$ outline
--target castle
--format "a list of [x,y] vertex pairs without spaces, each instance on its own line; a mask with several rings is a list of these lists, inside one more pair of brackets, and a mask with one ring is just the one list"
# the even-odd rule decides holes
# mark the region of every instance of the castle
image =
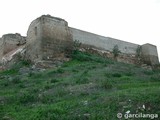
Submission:
[[9,34],[3,35],[0,39],[0,62],[4,64],[12,59],[13,56],[19,52],[23,52],[25,53],[25,57],[33,62],[44,61],[50,61],[61,60],[65,59],[68,53],[72,50],[74,42],[75,41],[77,40],[85,46],[87,46],[103,53],[105,53],[109,56],[113,49],[117,44],[119,51],[121,51],[121,57],[119,57],[119,60],[124,59],[125,62],[124,56],[129,56],[127,59],[132,63],[137,60],[136,56],[138,48],[141,48],[139,52],[140,52],[143,59],[143,63],[151,65],[155,65],[160,63],[159,62],[158,55],[156,46],[152,45],[148,43],[143,45],[140,45],[119,40],[108,37],[105,37],[84,31],[77,29],[69,27],[67,21],[64,20],[60,18],[53,17],[49,15],[43,15],[33,21],[32,21],[27,32],[27,36],[25,37],[24,37],[19,34]]

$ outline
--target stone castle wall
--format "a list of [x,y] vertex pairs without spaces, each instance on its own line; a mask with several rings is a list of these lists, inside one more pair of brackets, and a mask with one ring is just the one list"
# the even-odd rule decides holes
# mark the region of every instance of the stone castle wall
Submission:
[[2,60],[3,56],[4,56],[12,51],[16,49],[20,46],[25,44],[26,42],[26,38],[17,33],[15,34],[7,34],[3,35],[1,39],[0,40],[0,59],[1,57],[0,61],[2,62]]
[[0,63],[1,61],[2,56],[3,58],[3,48],[2,44],[3,42],[1,37],[0,40]]
[[32,60],[33,62],[39,59],[39,60],[43,58],[42,57],[41,52],[42,54],[40,47],[41,49],[40,45],[41,47],[42,30],[41,20],[42,19],[38,18],[32,22],[31,23],[27,32],[27,37],[26,52],[26,59]]
[[72,36],[68,27],[68,23],[64,20],[59,18],[45,17],[44,16],[42,26],[43,30],[42,45],[43,59],[46,60],[54,60],[55,58],[62,59],[64,58],[67,51],[68,50],[72,47]]
[[72,36],[68,27],[68,23],[64,20],[59,18],[55,18],[50,16],[41,16],[41,17],[32,22],[29,28],[27,35],[27,40],[29,41],[27,47],[27,54],[31,60],[32,61],[45,60],[49,60],[47,61],[58,59],[63,59],[65,56],[68,49],[69,52],[69,50],[72,46]]
[[91,33],[84,31],[73,28],[70,28],[71,32],[72,30],[73,40],[77,40],[83,44],[91,45],[96,47],[100,49],[112,51],[115,45],[118,45],[119,49],[122,53],[131,54],[135,54],[136,52],[136,50],[139,45],[137,44],[135,44],[119,40],[107,37],[105,37]]
[[120,61],[126,61],[129,63],[136,63],[136,58],[137,50],[140,46],[142,48],[141,49],[140,53],[144,63],[152,65],[159,64],[159,62],[157,50],[156,46],[149,44],[140,45],[119,40],[108,37],[105,37],[84,31],[69,27],[67,21],[64,20],[60,18],[53,17],[49,15],[43,15],[33,21],[32,21],[27,32],[27,37],[26,39],[18,34],[8,34],[3,36],[0,40],[0,58],[2,59],[3,55],[4,55],[11,51],[15,49],[20,45],[25,44],[27,38],[27,40],[27,42],[25,46],[25,58],[31,60],[32,62],[43,61],[51,61],[62,60],[66,58],[67,58],[68,53],[70,53],[73,47],[73,41],[77,40],[84,45],[89,46],[96,48],[98,52],[100,51],[106,53],[103,55],[107,55],[107,57],[113,57],[113,53],[111,56],[111,53],[115,45],[118,45],[118,47],[121,52],[121,53],[118,59]]
[[2,40],[3,44],[2,42],[3,48],[6,48],[4,49],[3,50],[3,54],[5,54],[17,48],[18,46],[26,43],[26,41],[25,37],[21,36],[21,35],[17,33],[15,34],[7,34],[2,36]]
[[146,64],[155,65],[153,64],[158,64],[159,62],[158,54],[156,46],[148,43],[143,45],[142,46],[142,52],[143,62],[145,62]]
[[[73,28],[69,27],[68,28],[68,23],[64,20],[60,18],[56,18],[48,15],[43,15],[32,22],[27,33],[28,47],[27,51],[30,59],[33,61],[36,60],[53,60],[56,58],[64,58],[65,54],[65,51],[72,48],[72,41],[78,40],[80,42],[85,45],[92,46],[100,50],[110,51],[111,52],[116,44],[118,47],[122,54],[127,54],[124,56],[132,56],[132,62],[135,58],[137,53],[137,50],[140,45],[119,40],[108,37],[105,37],[91,33]],[[158,64],[159,62],[158,58],[157,49],[156,47],[151,46],[141,45],[142,49],[141,53],[143,57],[144,61],[144,63],[151,64]],[[121,61],[125,58],[121,57]]]
[[[122,54],[126,54],[128,55],[122,55],[127,57],[121,57],[123,56],[119,57],[119,60],[125,61],[125,58],[127,58],[126,61],[132,61],[129,63],[135,63],[136,61],[136,56],[138,47],[141,46],[141,51],[140,51],[142,56],[141,56],[144,63],[150,65],[159,64],[159,62],[157,50],[156,46],[149,44],[140,45],[115,39],[108,37],[106,37],[98,35],[84,31],[69,27],[72,33],[73,37],[73,40],[77,40],[83,44],[90,45],[96,47],[96,48],[108,51],[112,51],[115,45],[118,45],[118,47]],[[131,56],[129,57],[127,56]],[[130,59],[132,60],[129,60]]]

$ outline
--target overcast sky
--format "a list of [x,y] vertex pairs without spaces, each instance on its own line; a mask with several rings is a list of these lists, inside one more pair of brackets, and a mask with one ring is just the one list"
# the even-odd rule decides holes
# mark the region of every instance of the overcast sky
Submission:
[[160,57],[160,0],[1,0],[0,3],[0,37],[4,34],[11,33],[19,33],[26,36],[27,30],[31,22],[38,17],[44,14],[49,14],[53,16],[62,18],[68,21],[69,26],[101,35],[103,36],[115,38],[126,41],[134,43],[140,44],[150,43],[155,45],[158,47],[159,55]]

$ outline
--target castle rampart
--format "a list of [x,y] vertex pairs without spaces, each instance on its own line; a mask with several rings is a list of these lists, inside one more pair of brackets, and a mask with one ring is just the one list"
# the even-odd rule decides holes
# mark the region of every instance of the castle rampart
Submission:
[[27,46],[26,54],[29,60],[30,59],[32,61],[47,60],[49,61],[57,59],[63,59],[68,51],[72,46],[72,36],[69,29],[68,24],[65,20],[58,18],[52,17],[48,15],[46,16],[42,16],[33,21],[29,27],[29,29],[27,33],[27,40],[28,42],[26,46]]
[[15,34],[7,34],[3,35],[1,39],[0,40],[0,59],[1,57],[0,61],[2,62],[2,60],[3,56],[4,56],[9,53],[13,50],[17,49],[18,47],[25,44],[26,42],[26,38],[17,33]]
[[[127,57],[123,57],[124,53],[127,56],[131,56],[132,61],[136,60],[137,53],[141,57],[143,61],[141,62],[151,65],[159,64],[159,62],[157,50],[156,46],[149,44],[140,45],[108,37],[106,37],[98,35],[77,29],[69,27],[67,21],[64,20],[64,19],[53,17],[49,15],[43,15],[33,21],[32,21],[27,32],[27,42],[25,46],[25,50],[26,52],[25,57],[33,62],[42,61],[49,61],[62,60],[66,58],[68,54],[72,49],[73,45],[73,41],[77,40],[84,45],[92,46],[93,47],[101,51],[108,51],[112,52],[113,48],[117,45],[120,52],[122,53],[120,59],[122,61]],[[0,40],[0,58],[2,59],[3,55],[11,51],[16,48],[20,43],[20,45],[24,43],[25,44],[24,40],[25,41],[24,37],[23,37],[18,34],[13,35],[9,34],[8,35],[4,35]],[[133,62],[131,63],[135,63],[137,62]]]
[[77,40],[81,42],[83,44],[91,45],[103,50],[105,50],[112,51],[115,45],[118,45],[119,49],[122,53],[131,54],[136,54],[136,50],[139,45],[137,44],[135,44],[119,40],[108,37],[106,37],[98,35],[84,31],[73,28],[70,28],[71,32],[72,30],[73,40]]
[[154,64],[158,64],[159,62],[158,54],[156,46],[148,43],[146,44],[145,44],[141,46],[142,48],[142,54],[143,62],[147,64],[154,65]]
[[143,62],[150,65],[159,64],[159,62],[157,50],[156,46],[149,44],[140,45],[115,39],[114,38],[106,37],[98,35],[84,31],[73,28],[70,27],[70,31],[71,31],[73,36],[73,40],[77,40],[83,44],[90,45],[95,47],[99,49],[110,51],[112,51],[115,45],[118,45],[118,47],[121,52],[121,53],[128,54],[132,54],[136,56],[138,47],[142,48],[141,49],[141,55]]

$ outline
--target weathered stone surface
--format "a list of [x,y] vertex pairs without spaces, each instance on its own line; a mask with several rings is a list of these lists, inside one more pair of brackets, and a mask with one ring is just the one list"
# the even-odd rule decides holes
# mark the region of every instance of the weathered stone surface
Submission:
[[0,63],[3,55],[3,48],[2,44],[3,42],[1,37],[0,40]]
[[13,50],[2,56],[2,58],[0,62],[0,70],[3,70],[8,69],[13,65],[20,61],[21,59],[22,61],[22,56],[20,56],[24,54],[23,53],[25,45],[22,45]]
[[50,61],[61,58],[62,59],[66,57],[68,51],[66,50],[70,50],[72,47],[72,43],[73,41],[72,36],[68,27],[68,23],[64,20],[59,18],[52,17],[48,15],[43,15],[32,22],[27,33],[27,38],[28,42],[26,48],[26,54],[27,58],[34,62],[43,60]]
[[19,46],[20,45],[22,45],[26,43],[26,41],[25,37],[21,36],[21,35],[17,33],[15,34],[7,34],[2,36],[2,40],[3,44],[2,42],[3,48],[3,54],[5,54],[13,50]]
[[138,44],[131,43],[127,42],[112,38],[108,37],[106,37],[98,35],[84,31],[73,28],[69,28],[71,31],[73,36],[73,40],[77,40],[83,44],[90,45],[103,50],[107,50],[112,51],[112,50],[116,44],[117,46],[118,44],[119,49],[122,53],[131,54],[135,54],[136,52],[136,50],[138,46]]
[[[105,37],[91,33],[84,31],[73,28],[68,28],[71,30],[73,37],[74,42],[76,40],[77,40],[83,44],[95,47],[100,50],[108,51],[112,52],[113,49],[115,45],[117,45],[120,51],[123,55],[119,56],[117,60],[121,62],[123,61],[129,63],[135,63],[135,64],[139,62],[139,63],[143,62],[149,65],[152,65],[159,64],[158,55],[156,46],[149,44],[140,45],[123,41],[108,37]],[[143,47],[142,48],[142,53],[143,61],[137,60],[140,58],[136,58],[137,50],[139,46]],[[128,55],[131,55],[129,58]]]
[[147,44],[142,45],[142,54],[143,62],[149,65],[152,65],[159,64],[158,54],[156,46],[152,45],[147,43]]
[[[0,40],[0,61],[1,63],[5,62],[6,57],[7,59],[10,58],[8,59],[12,58],[12,57],[14,53],[18,48],[26,43],[26,38],[17,33],[15,34],[7,34],[3,35],[1,39]],[[9,56],[10,55],[12,56]]]
[[[64,20],[60,18],[53,17],[49,15],[42,15],[42,16],[38,18],[31,23],[27,32],[27,38],[23,37],[19,34],[9,34],[3,35],[0,39],[0,57],[1,63],[6,62],[5,60],[9,60],[11,59],[13,55],[17,54],[17,51],[25,51],[24,54],[25,58],[32,61],[32,62],[37,63],[37,66],[45,66],[46,68],[50,66],[54,66],[53,63],[56,64],[60,62],[61,63],[64,61],[68,60],[67,58],[73,47],[73,41],[77,41],[77,40],[81,43],[83,47],[80,50],[89,52],[93,54],[98,54],[105,57],[112,58],[114,57],[113,53],[112,53],[114,46],[118,46],[120,53],[118,57],[117,56],[117,61],[135,64],[139,64],[139,65],[144,63],[150,65],[152,65],[159,64],[158,55],[156,46],[149,44],[140,45],[132,43],[127,42],[120,40],[108,37],[105,37],[84,31],[69,27],[67,21]],[[137,56],[137,50],[139,47],[142,48],[140,52],[142,56],[138,57]],[[22,47],[24,49],[21,49],[21,45]],[[27,39],[27,43],[26,44],[26,39]]]

